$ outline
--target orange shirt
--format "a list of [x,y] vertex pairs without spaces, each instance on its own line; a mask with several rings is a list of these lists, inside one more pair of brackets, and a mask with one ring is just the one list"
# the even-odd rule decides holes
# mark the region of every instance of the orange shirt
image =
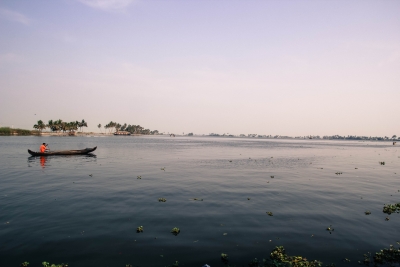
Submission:
[[46,148],[46,146],[42,144],[40,147],[40,152],[43,153],[45,152]]

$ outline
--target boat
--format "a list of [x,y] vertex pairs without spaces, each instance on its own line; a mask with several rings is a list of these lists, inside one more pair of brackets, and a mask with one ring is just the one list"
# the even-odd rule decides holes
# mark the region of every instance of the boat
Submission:
[[97,146],[92,148],[87,148],[80,150],[72,150],[54,151],[45,152],[43,153],[39,152],[35,152],[28,149],[28,153],[33,156],[42,156],[61,155],[84,155],[92,152],[96,150],[97,148]]

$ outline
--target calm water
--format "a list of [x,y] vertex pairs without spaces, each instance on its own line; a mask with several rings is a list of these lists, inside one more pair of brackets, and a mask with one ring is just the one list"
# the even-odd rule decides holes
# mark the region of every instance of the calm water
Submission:
[[[273,140],[195,137],[0,137],[0,266],[17,266],[24,261],[29,261],[31,266],[41,266],[42,260],[54,263],[68,262],[70,267],[93,266],[124,266],[128,263],[138,266],[166,266],[178,260],[181,266],[221,266],[220,253],[228,253],[231,264],[241,266],[256,258],[266,258],[275,246],[284,245],[289,255],[299,255],[340,266],[355,266],[365,252],[375,252],[400,240],[400,214],[392,214],[389,221],[385,221],[386,214],[382,213],[383,204],[400,202],[400,148],[388,142],[368,142],[296,140]],[[98,146],[94,156],[61,156],[44,159],[29,157],[27,148],[37,150],[42,142],[50,143],[50,149],[76,149]],[[177,237],[169,233],[174,226],[180,228],[181,232]],[[144,233],[135,233],[138,226],[144,226]],[[335,230],[330,234],[326,229],[330,224]],[[158,198],[167,198],[167,203],[158,202]],[[350,263],[341,262],[345,258],[351,259]],[[365,210],[372,211],[371,215],[364,215]],[[273,212],[273,217],[266,215],[267,211]],[[380,165],[378,161],[385,161],[386,165]]]

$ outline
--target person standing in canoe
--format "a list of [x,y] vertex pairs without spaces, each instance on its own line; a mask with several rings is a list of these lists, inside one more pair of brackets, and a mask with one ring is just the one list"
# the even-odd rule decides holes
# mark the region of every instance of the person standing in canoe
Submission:
[[45,153],[47,149],[47,147],[46,143],[43,143],[40,147],[40,151],[41,153]]

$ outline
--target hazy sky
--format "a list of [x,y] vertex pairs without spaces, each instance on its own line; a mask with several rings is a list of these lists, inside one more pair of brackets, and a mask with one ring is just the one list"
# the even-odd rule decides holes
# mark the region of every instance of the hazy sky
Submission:
[[112,120],[122,123],[136,124],[163,132],[206,134],[211,133],[292,135],[400,135],[400,1],[337,1],[273,1],[151,0],[30,0],[0,0],[0,126],[11,126],[31,129],[36,120],[62,119],[66,121],[85,119],[90,126],[88,130],[97,131],[97,124],[105,124]]

